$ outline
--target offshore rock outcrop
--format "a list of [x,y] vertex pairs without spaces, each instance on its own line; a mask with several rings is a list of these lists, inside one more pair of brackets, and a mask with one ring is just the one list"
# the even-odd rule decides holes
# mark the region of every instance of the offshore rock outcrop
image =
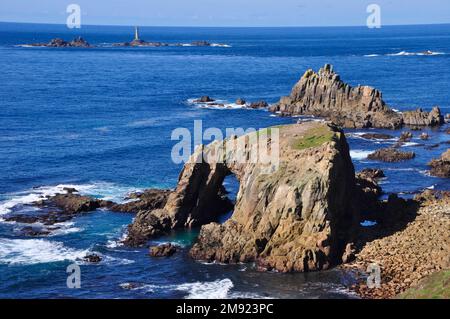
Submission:
[[79,36],[79,37],[74,38],[72,41],[68,42],[60,38],[56,38],[47,43],[36,43],[30,44],[30,46],[39,47],[61,48],[71,47],[84,48],[90,48],[91,46],[85,39]]
[[433,176],[445,178],[450,178],[450,149],[449,149],[444,153],[443,153],[439,159],[434,159],[428,164],[431,168],[429,173]]
[[293,88],[290,95],[282,98],[278,103],[270,107],[271,112],[279,112],[282,116],[311,115],[325,118],[332,121],[338,125],[347,128],[380,128],[397,129],[405,125],[412,125],[419,126],[426,125],[431,126],[443,124],[443,118],[437,106],[429,113],[420,109],[402,114],[394,111],[388,107],[382,98],[382,93],[378,90],[368,86],[353,87],[342,81],[331,65],[327,64],[316,73],[312,70],[307,71]]

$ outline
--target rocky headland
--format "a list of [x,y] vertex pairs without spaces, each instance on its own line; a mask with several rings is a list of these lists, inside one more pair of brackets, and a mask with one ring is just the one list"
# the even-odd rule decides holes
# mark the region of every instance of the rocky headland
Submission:
[[[225,162],[187,163],[181,172],[177,188],[170,195],[164,208],[140,213],[130,227],[128,242],[135,244],[174,229],[203,225],[197,242],[189,252],[194,259],[231,263],[257,261],[261,268],[283,271],[306,271],[326,269],[341,262],[346,246],[351,239],[352,229],[357,221],[357,208],[353,207],[352,200],[355,184],[355,173],[349,154],[348,144],[342,131],[331,125],[320,123],[305,123],[278,127],[280,131],[280,166],[272,171],[262,164],[254,163],[238,164],[234,159],[237,154],[232,152],[227,154]],[[222,225],[215,223],[217,216],[230,208],[222,209],[221,186],[225,177],[233,173],[240,182],[240,188],[232,217]],[[192,156],[192,160],[203,154],[212,154],[220,142],[215,142],[207,146],[198,148]],[[232,138],[235,143],[248,146],[251,136],[245,136]],[[269,133],[271,128],[253,133],[253,137]],[[251,148],[245,147],[242,151],[246,152]]]
[[325,118],[342,127],[349,128],[377,128],[398,129],[405,125],[420,126],[436,126],[444,123],[444,118],[438,107],[434,107],[430,113],[419,109],[402,113],[397,112],[387,106],[382,97],[382,93],[378,90],[368,86],[361,86],[353,87],[342,81],[339,75],[335,73],[332,66],[327,64],[316,73],[311,69],[305,72],[299,81],[293,88],[289,96],[282,97],[280,101],[270,107],[270,111],[278,113],[282,116],[311,115]]

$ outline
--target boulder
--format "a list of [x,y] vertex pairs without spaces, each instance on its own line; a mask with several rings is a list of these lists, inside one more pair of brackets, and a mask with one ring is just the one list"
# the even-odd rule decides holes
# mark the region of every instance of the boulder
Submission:
[[450,149],[449,149],[444,153],[443,153],[439,159],[434,159],[428,164],[431,168],[429,173],[433,176],[445,178],[449,178],[450,176]]
[[203,96],[198,99],[194,101],[197,103],[207,103],[216,101],[208,96]]
[[403,152],[398,150],[394,148],[385,148],[375,151],[375,152],[368,155],[368,159],[373,160],[377,160],[387,162],[398,162],[412,159],[416,156],[414,152]]
[[178,249],[178,247],[170,243],[165,243],[167,244],[163,244],[156,246],[154,246],[150,247],[149,254],[152,257],[169,257],[176,253]]
[[424,111],[420,108],[414,111],[407,111],[402,113],[403,121],[404,125],[419,126],[436,126],[444,124],[444,118],[441,112],[439,107],[433,107],[433,109],[429,112]]
[[90,47],[90,45],[86,40],[79,36],[78,36],[69,43],[69,46],[72,47],[81,47],[85,48]]
[[95,254],[90,254],[86,255],[83,259],[85,261],[91,263],[99,263],[102,259],[99,255]]
[[378,169],[366,168],[359,172],[358,171],[357,177],[363,178],[366,179],[371,179],[375,180],[386,177],[383,171],[384,170]]
[[238,98],[235,103],[235,104],[240,105],[245,105],[246,103],[246,101],[244,99],[240,98]]
[[402,132],[402,133],[399,138],[398,142],[403,143],[411,141],[412,137],[413,139],[413,134],[411,132],[407,131],[406,132]]
[[265,101],[258,101],[256,102],[252,102],[249,107],[250,108],[255,109],[266,108],[268,107],[268,103]]

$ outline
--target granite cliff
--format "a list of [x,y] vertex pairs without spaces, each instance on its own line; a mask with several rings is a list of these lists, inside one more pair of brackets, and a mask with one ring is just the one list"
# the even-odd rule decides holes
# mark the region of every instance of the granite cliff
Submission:
[[421,109],[400,113],[394,111],[386,105],[382,97],[382,93],[378,90],[368,86],[361,86],[353,87],[342,81],[339,75],[335,73],[332,66],[327,64],[316,73],[312,70],[306,71],[299,81],[293,88],[290,95],[282,98],[279,102],[269,108],[270,111],[279,113],[283,116],[306,115],[311,115],[325,118],[332,121],[338,125],[347,128],[379,128],[398,129],[404,125],[425,126],[433,126],[443,124],[443,117],[438,107],[433,108],[432,112],[426,112]]

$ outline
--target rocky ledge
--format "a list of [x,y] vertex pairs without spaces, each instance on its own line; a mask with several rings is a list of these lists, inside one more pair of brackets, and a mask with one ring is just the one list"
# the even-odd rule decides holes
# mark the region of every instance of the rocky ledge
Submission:
[[282,98],[279,102],[271,106],[270,110],[283,116],[306,115],[311,115],[325,118],[332,121],[338,125],[347,128],[379,128],[398,129],[404,125],[427,126],[441,125],[445,122],[438,107],[433,108],[432,112],[426,112],[421,109],[414,111],[406,112],[402,114],[394,111],[386,105],[382,98],[382,93],[378,90],[368,86],[353,87],[342,81],[331,65],[327,64],[317,73],[312,70],[307,71],[293,88],[290,95]]
[[450,178],[450,149],[449,149],[444,153],[443,153],[439,159],[432,160],[429,164],[431,168],[430,170],[430,174],[437,177]]

